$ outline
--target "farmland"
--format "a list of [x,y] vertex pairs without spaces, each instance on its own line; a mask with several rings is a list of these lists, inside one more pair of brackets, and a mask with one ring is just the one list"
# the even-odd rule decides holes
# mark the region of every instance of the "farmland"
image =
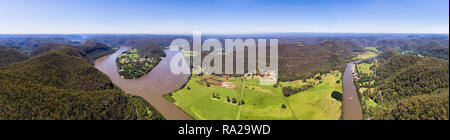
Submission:
[[[336,100],[331,97],[331,93],[334,91],[342,92],[342,86],[339,81],[342,73],[336,72],[316,76],[321,77],[320,80],[314,79],[302,80],[290,82],[281,82],[277,85],[260,85],[258,76],[249,76],[245,78],[241,77],[227,78],[209,75],[193,75],[190,80],[184,88],[178,91],[164,96],[167,99],[175,104],[196,119],[201,120],[295,120],[299,119],[303,120],[324,119],[336,120],[340,118],[341,110],[341,102]],[[291,95],[287,97],[283,95],[283,88],[299,88],[306,85],[312,85],[310,88]]]

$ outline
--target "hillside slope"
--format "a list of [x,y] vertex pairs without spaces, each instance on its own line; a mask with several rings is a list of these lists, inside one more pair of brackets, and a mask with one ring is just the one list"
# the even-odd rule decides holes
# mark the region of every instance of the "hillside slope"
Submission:
[[17,62],[23,61],[29,58],[30,57],[23,52],[14,48],[0,48],[0,67],[2,67],[12,63]]
[[285,44],[280,44],[279,49],[279,77],[281,81],[291,81],[301,79],[306,79],[310,78],[314,76],[318,73],[326,73],[338,69],[340,70],[344,68],[346,63],[346,59],[350,59],[353,55],[353,52],[349,48],[344,46],[340,43],[335,41],[327,41],[322,43],[314,45]]
[[369,110],[369,113],[372,119],[386,119],[390,120],[407,119],[407,120],[414,119],[448,119],[448,110],[449,112],[448,101],[449,75],[449,62],[445,60],[441,60],[436,58],[423,58],[415,56],[403,55],[396,55],[391,58],[382,64],[377,68],[377,72],[381,79],[380,85],[376,87],[376,90],[367,96],[378,104],[374,109]]
[[[67,53],[57,48],[37,55],[27,60],[9,65],[0,71],[0,120],[138,120],[154,120],[163,119],[155,109],[148,103],[144,99],[126,94],[112,84],[108,77],[87,62],[82,57],[66,55]],[[76,53],[72,51],[70,54]]]

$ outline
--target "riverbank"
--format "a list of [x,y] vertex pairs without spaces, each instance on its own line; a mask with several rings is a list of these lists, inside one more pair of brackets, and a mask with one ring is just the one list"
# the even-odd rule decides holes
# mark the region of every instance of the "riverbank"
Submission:
[[166,57],[148,74],[141,77],[137,79],[132,80],[126,79],[121,78],[118,72],[116,62],[116,58],[122,53],[131,49],[131,47],[122,47],[114,53],[100,58],[95,61],[95,67],[104,73],[112,80],[114,84],[118,86],[127,93],[142,97],[146,100],[153,106],[168,120],[192,120],[193,118],[182,110],[168,101],[161,96],[173,92],[179,89],[188,81],[190,74],[185,74],[175,75],[171,73],[170,66],[170,60],[177,52],[170,51],[166,50]]
[[361,104],[360,103],[359,98],[356,91],[356,86],[354,85],[355,63],[358,63],[356,62],[350,62],[352,63],[348,63],[344,73],[343,82],[343,87],[344,91],[343,98],[343,119],[346,120],[361,120],[363,119],[362,114]]
[[151,55],[147,56],[139,55],[138,50],[136,49],[131,49],[131,50],[124,52],[120,55],[118,57],[116,63],[117,67],[122,78],[129,79],[134,79],[139,78],[149,73],[161,60],[159,57]]

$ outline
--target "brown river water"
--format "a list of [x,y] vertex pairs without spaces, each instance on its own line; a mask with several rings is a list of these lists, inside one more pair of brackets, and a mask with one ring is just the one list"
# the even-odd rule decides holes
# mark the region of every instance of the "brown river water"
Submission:
[[95,67],[107,75],[111,79],[113,83],[121,88],[124,92],[142,97],[155,107],[167,120],[193,120],[193,118],[182,110],[162,97],[162,95],[170,93],[175,91],[179,89],[188,82],[190,74],[184,74],[176,75],[171,72],[170,67],[170,63],[171,59],[177,52],[165,50],[167,57],[162,60],[150,73],[138,79],[133,79],[133,80],[121,78],[118,72],[116,62],[116,58],[122,53],[132,48],[129,47],[122,47],[114,53],[100,58],[95,61]]
[[[192,117],[182,110],[162,97],[164,95],[176,91],[188,82],[190,74],[184,74],[176,75],[171,72],[170,67],[170,63],[171,59],[177,52],[165,50],[167,57],[162,60],[150,73],[138,79],[133,79],[133,80],[121,78],[117,71],[116,58],[122,53],[132,48],[128,47],[122,47],[114,53],[95,60],[95,67],[109,76],[111,80],[125,92],[142,97],[150,103],[168,120],[193,120]],[[352,68],[355,62],[353,62],[348,64],[344,74],[343,81],[344,94],[343,95],[343,120],[362,120],[362,111],[359,99],[357,95],[356,88],[353,82],[353,75]]]
[[346,120],[362,120],[362,112],[361,105],[359,99],[357,95],[356,88],[353,81],[353,75],[352,66],[353,68],[355,62],[347,63],[347,67],[344,74],[343,81],[344,94],[343,97],[343,119]]

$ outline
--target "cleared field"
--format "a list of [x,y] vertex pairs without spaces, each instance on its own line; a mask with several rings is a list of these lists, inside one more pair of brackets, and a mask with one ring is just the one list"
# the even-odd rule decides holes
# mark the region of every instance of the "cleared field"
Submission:
[[[231,88],[222,88],[211,84],[209,88],[206,82],[203,82],[203,77],[196,76],[192,76],[191,79],[186,86],[182,89],[174,93],[172,97],[175,104],[181,108],[189,114],[194,118],[200,120],[235,120],[237,115],[238,110],[238,106],[227,102],[227,96],[232,97],[239,97],[241,92],[240,88],[229,89]],[[213,98],[213,93],[219,93],[220,99]],[[237,83],[243,83],[237,79],[231,80]]]
[[[259,80],[248,80],[246,84],[245,93],[243,98],[246,104],[241,106],[240,120],[291,120],[295,119],[292,113],[284,96],[283,96],[281,88],[278,87],[276,88],[272,86],[263,86],[259,85]],[[283,103],[287,108],[282,108]]]
[[[261,86],[257,77],[250,77],[245,80],[245,88],[243,78],[232,78],[226,79],[221,77],[208,75],[198,76],[193,76],[186,86],[182,89],[172,94],[172,96],[166,95],[165,98],[177,105],[196,119],[201,120],[275,120],[316,119],[339,119],[341,112],[341,102],[331,98],[331,94],[334,90],[342,92],[342,87],[340,82],[339,84],[335,81],[340,80],[341,74],[337,72],[328,74],[322,76],[322,84],[312,79],[308,79],[305,84],[303,81],[285,82],[280,82],[279,86]],[[315,83],[314,87],[302,92],[300,92],[289,97],[285,97],[282,92],[282,88],[287,86],[298,87],[311,83]],[[211,79],[222,82],[223,84],[211,83]],[[232,102],[235,97],[236,103]]]
[[360,60],[369,58],[377,56],[377,54],[371,51],[368,51],[364,52],[358,53],[358,55],[355,59],[354,57],[354,60]]
[[338,91],[343,93],[342,84],[338,84],[336,81],[340,80],[341,74],[339,73],[330,74],[322,75],[323,82],[303,92],[299,93],[287,98],[298,120],[336,120],[340,118],[341,114],[341,109],[342,103],[330,97],[333,91]]
[[383,52],[374,47],[366,47],[365,49],[369,51],[371,51],[377,54],[381,54]]
[[362,64],[357,64],[358,73],[361,74],[370,74],[368,75],[374,74],[374,71],[370,69],[372,66],[372,64],[364,63],[360,63]]
[[369,58],[377,56],[383,52],[374,47],[365,47],[366,52],[365,50],[365,52],[360,52],[356,54],[358,54],[356,58],[353,59],[355,60],[360,60]]

